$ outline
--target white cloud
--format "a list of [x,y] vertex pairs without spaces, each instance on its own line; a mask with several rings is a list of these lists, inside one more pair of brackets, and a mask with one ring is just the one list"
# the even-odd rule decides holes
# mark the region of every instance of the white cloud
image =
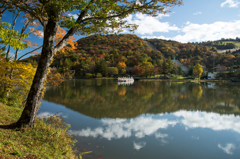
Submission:
[[189,23],[183,28],[180,30],[185,34],[183,35],[178,35],[173,38],[175,40],[183,42],[196,41],[200,41],[217,40],[223,37],[228,38],[235,38],[237,34],[238,36],[240,33],[240,28],[235,27],[240,25],[240,20],[237,21],[229,22],[221,22],[221,21],[210,24],[199,24]]
[[240,2],[237,1],[239,0],[226,0],[225,2],[221,3],[221,7],[227,6],[231,8],[238,7],[240,3]]
[[164,32],[175,31],[180,30],[175,25],[171,25],[167,22],[161,22],[158,20],[164,17],[168,17],[171,15],[167,14],[161,14],[157,17],[154,17],[146,15],[139,13],[135,14],[137,15],[130,15],[126,18],[124,19],[128,21],[128,23],[135,24],[139,25],[138,29],[134,32],[137,34],[141,34],[142,35],[147,34],[151,34],[151,35],[155,32]]
[[198,15],[203,13],[199,11],[200,12],[196,12],[192,14],[194,15]]
[[102,119],[102,124],[106,127],[98,127],[94,129],[89,129],[91,128],[84,129],[77,131],[69,130],[69,134],[70,133],[77,136],[91,137],[95,137],[94,138],[98,136],[105,138],[109,140],[114,139],[127,138],[133,135],[138,138],[141,138],[155,134],[156,139],[157,138],[162,138],[162,139],[168,136],[167,134],[162,134],[158,132],[156,132],[160,129],[165,129],[178,123],[176,122],[178,121],[170,121],[166,119],[154,119],[151,117],[141,117],[129,120],[117,119]]
[[136,3],[137,5],[142,6],[143,4],[139,1],[137,0]]
[[141,36],[142,39],[146,38],[149,39],[156,39],[154,38],[159,39],[172,40],[172,38],[170,38],[162,36]]
[[240,35],[240,28],[235,26],[239,26],[240,24],[240,20],[236,20],[238,21],[224,22],[220,22],[222,21],[211,23],[213,24],[195,24],[190,22],[186,22],[186,26],[182,27],[179,32],[183,34],[176,35],[175,37],[154,36],[142,36],[142,38],[155,38],[168,39],[175,40],[177,41],[186,43],[187,42],[201,41],[216,40],[223,38],[221,37],[228,38],[236,38],[236,36]]
[[68,16],[71,17],[73,16],[74,19],[77,19],[78,17],[78,15],[77,14],[73,14],[69,13]]
[[133,143],[134,145],[133,144],[134,149],[139,150],[144,147],[146,146],[146,142],[142,142],[136,143],[135,142]]
[[236,149],[235,145],[231,143],[227,143],[225,147],[220,144],[218,144],[218,147],[224,151],[226,153],[230,155],[233,155],[233,151]]
[[186,25],[192,24],[188,21],[187,20]]

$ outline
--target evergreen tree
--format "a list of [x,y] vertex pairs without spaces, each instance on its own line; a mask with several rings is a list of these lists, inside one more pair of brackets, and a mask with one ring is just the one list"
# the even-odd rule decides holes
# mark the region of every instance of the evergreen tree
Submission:
[[96,66],[95,69],[96,67],[95,72],[97,73],[101,73],[102,75],[102,76],[106,77],[108,73],[107,64],[105,60],[100,60],[96,62]]

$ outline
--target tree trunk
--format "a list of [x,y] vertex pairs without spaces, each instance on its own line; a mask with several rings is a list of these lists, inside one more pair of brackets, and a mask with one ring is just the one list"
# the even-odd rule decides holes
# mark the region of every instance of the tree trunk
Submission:
[[[58,21],[50,18],[48,22],[44,31],[44,37],[43,46],[40,59],[34,79],[30,90],[27,99],[25,107],[20,118],[16,123],[16,127],[20,128],[25,127],[34,127],[36,116],[36,115],[38,108],[39,102],[42,92],[44,86],[44,82],[46,78],[47,72],[55,52],[54,51],[54,40],[58,25]],[[57,16],[55,13],[55,15],[51,15],[48,17],[54,16],[56,20]]]
[[3,9],[4,8],[0,7],[0,25],[2,21],[3,12]]

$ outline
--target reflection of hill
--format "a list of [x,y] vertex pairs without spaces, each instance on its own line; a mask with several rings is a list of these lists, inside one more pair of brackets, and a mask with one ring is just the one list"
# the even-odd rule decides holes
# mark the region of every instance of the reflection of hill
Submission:
[[187,110],[211,111],[223,114],[240,114],[239,106],[240,106],[238,87],[224,86],[217,85],[213,93],[213,89],[206,88],[204,85],[181,83],[153,82],[137,82],[130,86],[119,86],[116,81],[110,80],[77,80],[75,81],[70,81],[66,82],[60,87],[56,88],[50,87],[46,92],[44,100],[64,105],[73,110],[94,118],[133,118],[145,113],[151,113],[153,114],[169,112],[174,112],[182,109]]
[[[49,88],[45,95],[44,101],[45,100],[53,102],[64,105],[69,108],[73,110],[92,117],[97,118],[102,118],[106,117],[111,118],[128,118],[135,117],[142,113],[146,112],[149,106],[146,99],[148,95],[143,92],[139,92],[138,93],[138,89],[134,89],[134,91],[137,91],[135,94],[132,89],[130,89],[129,86],[118,86],[117,82],[106,80],[99,84],[99,80],[86,81],[78,81],[75,86],[76,87],[71,87],[69,83],[64,83],[63,87],[55,88]],[[136,93],[140,99],[136,101],[136,97]]]

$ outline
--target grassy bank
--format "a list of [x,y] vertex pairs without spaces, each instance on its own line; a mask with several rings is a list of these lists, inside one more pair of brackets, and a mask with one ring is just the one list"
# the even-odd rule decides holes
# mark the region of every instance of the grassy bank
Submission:
[[[36,126],[33,128],[27,128],[19,130],[11,129],[4,129],[0,128],[0,158],[31,158],[78,158],[75,155],[75,151],[73,151],[74,144],[75,142],[70,135],[66,133],[68,125],[64,124],[60,118],[56,117],[52,117],[46,120],[41,119],[36,119]],[[21,108],[9,106],[0,103],[0,125],[6,125],[17,121],[21,114],[22,110]]]

